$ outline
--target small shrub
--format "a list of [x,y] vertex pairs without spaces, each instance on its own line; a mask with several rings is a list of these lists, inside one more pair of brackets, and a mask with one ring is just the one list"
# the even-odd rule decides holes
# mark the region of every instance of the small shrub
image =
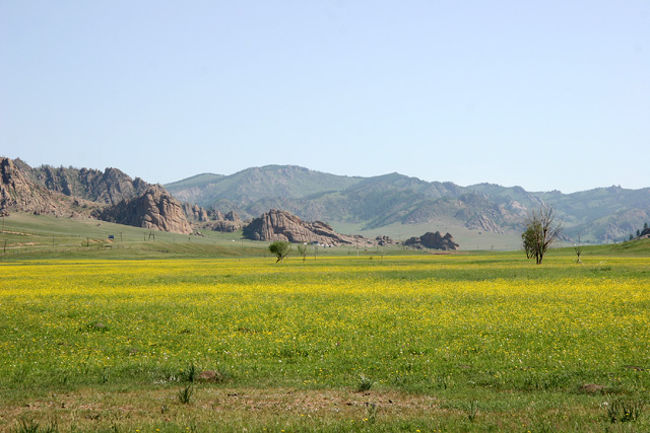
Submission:
[[372,380],[364,375],[360,375],[360,380],[357,387],[357,392],[362,392],[370,390],[374,383]]
[[449,375],[438,375],[435,380],[436,386],[440,389],[448,389],[453,387],[454,383],[453,378]]
[[467,417],[470,422],[474,422],[478,413],[478,403],[476,400],[472,400],[469,404],[467,408]]
[[644,407],[644,402],[640,400],[630,401],[632,400],[615,400],[606,406],[607,410],[607,416],[611,423],[636,421],[640,417]]
[[28,421],[24,419],[22,421],[21,419],[19,426],[17,430],[16,429],[17,433],[38,433],[39,431],[39,424],[33,421]]
[[49,425],[41,429],[38,423],[34,421],[29,421],[22,419],[16,431],[18,433],[59,433],[57,422],[55,420],[51,421]]
[[184,376],[187,382],[194,383],[197,376],[197,370],[194,364],[195,363],[191,363],[184,373],[183,377]]
[[374,403],[372,403],[366,402],[366,415],[365,420],[369,423],[374,424],[376,421],[377,414],[378,410],[378,406]]
[[179,401],[183,404],[189,404],[194,391],[193,390],[193,385],[191,384],[184,388],[179,391],[177,395]]

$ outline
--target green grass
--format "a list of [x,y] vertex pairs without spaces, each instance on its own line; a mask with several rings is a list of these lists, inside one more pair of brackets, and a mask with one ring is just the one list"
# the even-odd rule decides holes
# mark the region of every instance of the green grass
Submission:
[[[272,257],[132,260],[92,258],[17,260],[0,265],[0,430],[19,431],[21,418],[44,431],[55,419],[58,431],[301,431],[417,431],[474,432],[501,431],[642,432],[650,430],[647,406],[634,421],[612,423],[607,414],[612,404],[635,407],[646,399],[650,385],[650,263],[645,242],[624,247],[624,255],[614,256],[622,246],[587,248],[581,265],[575,264],[571,248],[551,251],[541,267],[534,265],[517,252],[447,255],[311,257],[305,262],[295,256],[276,266]],[[201,382],[199,372],[215,371],[214,378]],[[587,384],[599,385],[595,392],[581,390]]]
[[[240,232],[226,233],[207,231],[202,232],[203,236],[191,236],[145,229],[89,219],[56,218],[51,216],[23,214],[13,214],[5,219],[0,239],[0,259],[11,260],[64,257],[69,258],[91,257],[100,258],[157,258],[190,257],[261,256],[265,254],[266,243],[243,240]],[[109,235],[114,236],[114,240],[108,240]]]
[[[268,243],[242,239],[241,232],[227,233],[204,231],[202,236],[190,236],[150,230],[89,219],[73,219],[31,214],[14,214],[3,219],[0,235],[0,260],[11,261],[26,259],[53,258],[63,257],[70,258],[178,258],[223,257],[268,257]],[[450,230],[457,235],[461,245],[460,254],[470,251],[474,254],[491,254],[500,249],[520,249],[519,237],[511,233],[505,237],[496,234],[484,233],[446,226],[442,220],[439,225],[413,225],[419,235],[430,229]],[[416,251],[397,246],[391,247],[357,249],[349,246],[315,250],[309,247],[309,257],[320,256],[363,256],[379,258],[384,255],[394,255],[438,253],[434,251]],[[637,256],[650,255],[650,239],[616,244],[584,247],[584,255],[618,255]],[[396,225],[385,228],[396,239],[406,239],[409,235],[402,231],[406,226]],[[550,255],[574,255],[573,247],[551,249]],[[347,224],[334,225],[341,232],[357,233],[360,227]],[[378,231],[362,232],[366,236],[373,237],[384,232]],[[500,254],[520,256],[519,251],[507,251]],[[108,240],[109,235],[115,236],[113,241]]]
[[344,233],[360,234],[367,237],[373,238],[380,235],[387,235],[394,239],[403,241],[413,236],[419,236],[427,232],[440,231],[443,235],[447,232],[451,233],[456,241],[463,250],[507,250],[518,249],[521,244],[520,234],[511,231],[504,233],[495,233],[469,229],[455,220],[447,218],[440,218],[428,223],[408,224],[395,223],[374,229],[365,229],[363,223],[353,224],[355,223],[332,222],[332,226],[339,232]]

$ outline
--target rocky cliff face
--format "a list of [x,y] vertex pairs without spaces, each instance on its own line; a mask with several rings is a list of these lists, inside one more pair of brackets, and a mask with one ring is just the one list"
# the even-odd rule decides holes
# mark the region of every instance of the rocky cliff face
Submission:
[[24,172],[22,160],[17,163],[8,158],[0,157],[0,213],[5,214],[12,212],[28,212],[38,214],[46,214],[60,216],[72,216],[87,215],[92,208],[92,204],[83,200],[74,199],[49,190],[42,186],[33,182],[29,175]]
[[128,200],[142,195],[151,185],[139,178],[134,179],[118,169],[114,168],[107,168],[103,171],[83,168],[82,169],[58,167],[58,168],[46,165],[36,168],[32,168],[23,163],[23,168],[27,175],[36,183],[48,189],[68,196],[72,196],[99,203],[116,204],[123,200]]
[[153,186],[137,178],[133,180],[118,169],[109,168],[104,171],[44,166],[34,169],[22,161],[0,158],[0,212],[27,212],[60,216],[85,216],[123,224],[179,233],[192,233],[192,229],[187,220],[180,204],[160,186]]
[[193,230],[186,217],[181,204],[162,188],[158,186],[150,186],[141,196],[128,200],[124,200],[115,205],[107,207],[94,213],[97,218],[107,221],[134,226],[184,234],[191,234]]
[[452,234],[446,233],[443,237],[440,232],[436,231],[437,232],[428,232],[421,236],[410,238],[404,242],[404,245],[420,249],[424,248],[444,250],[456,250],[459,246],[459,244],[455,243]]
[[33,187],[29,183],[11,160],[3,157],[0,161],[0,209],[7,211],[11,208],[24,207],[29,204],[28,200],[31,195]]
[[360,236],[350,236],[337,233],[328,224],[319,221],[311,222],[305,222],[296,216],[284,211],[274,209],[253,220],[243,228],[243,236],[253,240],[274,241],[278,240],[299,243],[316,243],[327,246],[351,245],[368,246],[376,245],[373,241]]

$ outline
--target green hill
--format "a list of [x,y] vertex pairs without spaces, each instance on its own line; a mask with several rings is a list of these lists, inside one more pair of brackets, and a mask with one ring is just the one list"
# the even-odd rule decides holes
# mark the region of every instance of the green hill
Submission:
[[563,225],[565,240],[572,242],[580,238],[582,242],[603,243],[623,240],[650,218],[650,188],[631,190],[618,187],[600,188],[569,194],[558,192],[529,192],[520,187],[507,187],[485,183],[463,187],[450,182],[429,182],[395,173],[365,178],[332,175],[294,166],[272,165],[247,169],[229,176],[201,175],[166,185],[167,189],[178,198],[207,207],[225,211],[234,210],[245,218],[254,217],[273,208],[286,210],[308,220],[324,220],[337,227],[346,226],[355,228],[355,233],[398,232],[410,235],[422,234],[421,230],[440,230],[439,221],[444,220],[451,226],[470,232],[471,243],[478,243],[481,248],[490,248],[495,242],[486,243],[480,236],[488,232],[506,240],[495,243],[514,248],[520,243],[515,235],[520,232],[528,212],[545,203],[554,207]]
[[190,257],[260,256],[266,254],[266,244],[241,239],[240,233],[205,232],[202,236],[191,236],[141,228],[84,218],[64,218],[45,215],[35,215],[23,213],[14,213],[9,216],[2,218],[0,236],[0,258],[5,261],[28,258],[63,257],[71,258],[84,257],[125,258]]

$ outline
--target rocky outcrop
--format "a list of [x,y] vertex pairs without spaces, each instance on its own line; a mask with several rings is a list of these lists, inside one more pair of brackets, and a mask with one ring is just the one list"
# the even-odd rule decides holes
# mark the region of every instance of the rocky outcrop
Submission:
[[334,231],[332,227],[321,221],[309,222],[303,221],[298,217],[285,211],[273,209],[253,220],[243,228],[243,236],[251,240],[273,241],[277,240],[298,243],[315,243],[327,246],[349,245],[368,246],[376,245],[373,241],[361,236],[342,235]]
[[396,245],[396,242],[391,238],[388,236],[385,235],[381,236],[377,236],[375,239],[376,244],[379,246],[385,246]]
[[183,209],[185,214],[189,221],[199,228],[222,232],[234,232],[242,229],[244,223],[240,218],[238,214],[233,211],[231,211],[224,215],[222,212],[213,209],[207,210],[197,205],[192,205],[188,203],[183,203]]
[[93,203],[71,198],[49,190],[42,186],[33,182],[29,175],[23,168],[27,165],[18,159],[17,163],[8,158],[0,157],[0,212],[5,215],[11,212],[28,212],[36,214],[46,214],[60,216],[72,216],[87,215],[93,207]]
[[419,237],[414,237],[410,238],[404,242],[404,245],[420,249],[425,248],[429,249],[448,250],[456,250],[459,246],[459,244],[455,243],[452,235],[447,232],[443,237],[440,232],[436,231],[437,232],[428,232]]
[[228,221],[235,222],[241,221],[240,217],[239,216],[236,212],[232,211],[229,211],[229,212],[225,214],[224,219]]
[[7,211],[12,208],[20,207],[24,207],[28,205],[32,194],[33,187],[22,174],[10,158],[2,158],[0,161],[0,209]]
[[180,204],[162,187],[151,185],[138,178],[134,180],[119,170],[109,167],[103,172],[96,170],[43,166],[35,169],[20,160],[13,161],[8,158],[0,158],[0,212],[5,213],[13,211],[62,216],[91,216],[95,218],[117,223],[185,234],[193,232]]
[[114,168],[106,168],[103,172],[99,170],[82,168],[83,169],[58,167],[58,168],[46,165],[36,168],[32,168],[23,163],[26,172],[32,181],[50,190],[68,196],[72,196],[99,203],[116,204],[123,200],[127,200],[141,196],[151,185],[139,178],[134,179],[118,169]]
[[111,222],[128,225],[184,234],[192,234],[193,230],[186,217],[181,204],[161,187],[157,186],[151,186],[139,197],[128,200],[124,200],[119,203],[96,212],[95,216],[100,219]]
[[187,203],[183,203],[183,210],[188,220],[192,222],[208,222],[209,218],[207,210],[197,205],[192,205],[186,202]]
[[206,227],[213,231],[224,232],[233,232],[243,229],[244,224],[241,220],[238,222],[234,222],[226,220],[218,220],[216,221],[212,221],[207,224]]
[[244,223],[240,218],[238,214],[233,211],[230,211],[224,215],[222,215],[221,219],[217,219],[209,224],[210,229],[215,231],[228,232],[232,232],[237,231],[243,229]]

